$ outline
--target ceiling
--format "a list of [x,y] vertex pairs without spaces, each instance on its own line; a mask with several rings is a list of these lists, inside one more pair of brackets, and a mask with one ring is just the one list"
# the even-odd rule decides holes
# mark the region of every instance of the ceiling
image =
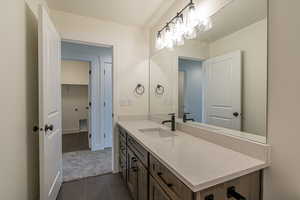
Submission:
[[198,34],[198,39],[209,42],[214,41],[239,30],[261,20],[267,17],[267,0],[234,0],[218,12],[212,17],[213,27],[212,29],[204,33]]
[[152,21],[152,17],[158,18],[161,17],[156,15],[157,11],[166,10],[170,7],[174,0],[87,0],[47,0],[47,3],[51,10],[52,9],[68,12],[79,15],[97,18],[104,20],[110,20],[120,24],[141,26],[145,26]]

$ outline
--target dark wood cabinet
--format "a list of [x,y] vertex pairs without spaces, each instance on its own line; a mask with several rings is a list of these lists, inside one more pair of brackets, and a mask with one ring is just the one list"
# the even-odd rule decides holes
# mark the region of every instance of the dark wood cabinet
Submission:
[[119,141],[119,163],[120,173],[122,178],[125,182],[126,184],[127,180],[127,151],[126,138],[126,134],[123,129],[122,131],[120,128]]
[[157,184],[155,180],[150,176],[149,183],[149,200],[172,200],[163,190],[160,186],[161,185]]
[[127,151],[127,182],[128,188],[134,200],[138,200],[138,163],[137,163],[138,161],[136,157],[133,152],[129,149]]
[[156,181],[158,183],[159,183],[166,192],[172,199],[177,200],[193,200],[193,192],[183,183],[171,172],[162,164],[155,158],[151,155],[150,156],[150,170],[149,168],[150,173]]
[[119,160],[120,173],[122,178],[126,183],[127,181],[127,169],[126,158],[122,155],[120,155]]
[[137,163],[138,169],[138,200],[147,200],[148,198],[148,172],[147,170],[142,163],[143,162],[138,161]]
[[255,172],[235,179],[197,192],[194,192],[188,187],[170,170],[155,157],[146,150],[143,145],[138,142],[121,127],[119,127],[119,161],[120,173],[126,184],[132,196],[133,200],[207,200],[214,196],[214,199],[221,199],[228,200],[226,193],[227,189],[234,186],[237,190],[249,200],[260,200],[260,172]]

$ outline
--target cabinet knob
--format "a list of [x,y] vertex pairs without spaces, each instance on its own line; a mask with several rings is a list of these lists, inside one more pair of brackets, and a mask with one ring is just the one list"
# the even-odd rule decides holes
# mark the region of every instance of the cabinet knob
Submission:
[[137,162],[137,158],[133,157],[132,160],[133,162]]

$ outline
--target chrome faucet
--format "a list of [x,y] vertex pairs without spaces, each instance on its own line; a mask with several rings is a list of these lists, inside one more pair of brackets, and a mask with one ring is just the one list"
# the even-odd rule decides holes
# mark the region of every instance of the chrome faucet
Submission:
[[175,131],[175,113],[169,113],[171,114],[167,114],[171,116],[171,120],[168,120],[162,121],[162,124],[169,123],[171,123],[171,131]]
[[188,121],[194,121],[194,119],[192,118],[187,118],[187,114],[188,115],[192,113],[184,113],[183,116],[183,122],[186,123]]

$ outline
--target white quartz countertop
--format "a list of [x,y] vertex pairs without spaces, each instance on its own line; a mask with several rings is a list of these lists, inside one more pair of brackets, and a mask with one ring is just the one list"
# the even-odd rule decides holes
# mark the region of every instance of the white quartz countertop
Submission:
[[156,134],[144,133],[140,129],[155,128],[161,127],[164,129],[169,130],[169,128],[148,120],[140,120],[138,121],[119,121],[118,124],[122,127],[132,136],[154,156],[167,167],[167,168],[193,191],[197,192],[204,189],[262,169],[268,166],[266,162],[259,160],[223,147],[180,131],[176,131],[174,137],[160,137]]

